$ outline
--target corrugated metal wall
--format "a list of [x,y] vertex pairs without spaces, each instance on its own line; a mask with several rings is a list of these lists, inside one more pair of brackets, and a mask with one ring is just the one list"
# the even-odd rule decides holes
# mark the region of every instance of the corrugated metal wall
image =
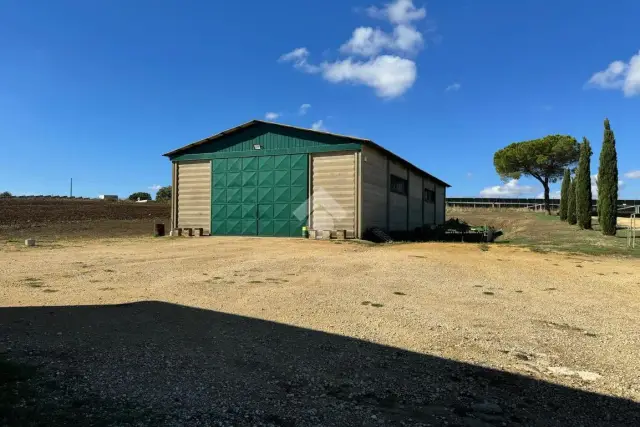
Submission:
[[[178,160],[182,160],[198,158],[204,158],[197,156],[229,157],[254,156],[262,153],[277,154],[308,153],[322,151],[333,151],[346,150],[352,148],[339,148],[345,145],[355,145],[355,149],[360,149],[360,144],[353,141],[348,141],[329,134],[312,133],[295,129],[282,128],[268,124],[258,124],[247,129],[243,129],[219,139],[193,147],[186,152],[178,155]],[[256,146],[260,147],[259,151],[255,150]]]
[[205,233],[210,233],[211,217],[211,161],[204,160],[202,161],[191,161],[177,162],[177,174],[176,178],[177,182],[176,203],[177,228],[204,228]]
[[415,230],[415,229],[423,226],[423,193],[424,195],[423,177],[410,170],[409,173],[409,230]]
[[311,181],[312,185],[310,227],[314,230],[346,230],[348,234],[354,237],[356,233],[357,195],[356,177],[357,173],[357,155],[353,152],[347,153],[337,153],[313,154],[311,158]]
[[[391,192],[389,194],[390,198],[389,215],[390,213],[389,224],[389,229],[393,231],[406,231],[408,228],[408,216],[407,212],[408,206],[408,200],[407,196]],[[390,161],[389,164],[389,173],[406,180],[408,176],[408,169],[401,164]]]
[[362,230],[375,227],[383,229],[387,229],[387,210],[388,180],[387,161],[386,156],[374,149],[363,145],[361,154],[362,172]]
[[[424,201],[424,225],[431,225],[436,224],[435,211],[435,202],[430,202]],[[429,190],[434,191],[436,186],[435,183],[425,178],[424,183],[424,188]]]
[[[367,146],[363,146],[361,155],[362,179],[362,223],[361,228],[363,232],[373,227],[377,227],[389,231],[411,231],[424,225],[444,223],[445,209],[445,204],[444,200],[445,188],[436,184],[428,178],[423,176],[399,163],[389,160],[383,152]],[[390,191],[389,174],[408,180],[408,196],[403,195]],[[425,202],[425,188],[436,192],[436,202]]]
[[436,224],[443,224],[445,220],[445,201],[446,195],[445,197],[446,189],[442,186],[436,185],[436,201],[435,205],[436,215]]

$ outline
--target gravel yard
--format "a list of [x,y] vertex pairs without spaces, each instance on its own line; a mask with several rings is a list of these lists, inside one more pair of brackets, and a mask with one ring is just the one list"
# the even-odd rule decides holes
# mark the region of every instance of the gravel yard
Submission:
[[259,238],[134,238],[92,241],[76,240],[27,249],[11,243],[0,248],[0,381],[0,399],[13,405],[0,404],[0,424],[14,425],[244,425],[308,426],[317,425],[453,425],[477,427],[495,425],[640,425],[640,260],[545,253],[498,245],[416,244],[386,245]]

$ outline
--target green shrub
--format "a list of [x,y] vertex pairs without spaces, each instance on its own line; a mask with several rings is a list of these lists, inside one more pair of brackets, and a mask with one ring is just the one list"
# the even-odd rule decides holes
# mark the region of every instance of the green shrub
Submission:
[[584,137],[580,150],[580,156],[577,175],[576,176],[575,200],[577,225],[582,229],[592,229],[591,219],[592,205],[591,180],[590,163],[592,152],[588,139]]
[[571,177],[570,170],[565,168],[561,189],[561,195],[559,215],[562,221],[567,221],[568,205],[568,200]]
[[164,186],[166,187],[162,187],[157,191],[156,196],[156,201],[161,202],[169,202],[171,201],[172,193],[172,187],[170,186]]
[[575,183],[576,179],[572,179],[570,184],[568,197],[567,210],[567,222],[572,225],[577,224],[576,211],[576,204]]
[[617,213],[618,187],[618,171],[616,145],[615,137],[613,131],[611,130],[609,120],[605,118],[604,127],[604,136],[602,149],[600,155],[600,160],[598,175],[598,217],[601,230],[604,235],[616,235]]
[[147,192],[138,192],[131,194],[128,198],[128,199],[133,201],[140,200],[152,200],[152,199],[151,195]]

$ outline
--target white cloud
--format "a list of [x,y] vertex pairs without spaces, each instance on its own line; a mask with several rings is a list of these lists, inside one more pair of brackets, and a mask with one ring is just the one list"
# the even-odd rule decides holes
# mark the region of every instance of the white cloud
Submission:
[[412,0],[395,0],[395,2],[385,4],[384,8],[379,8],[372,6],[367,9],[367,13],[372,17],[381,19],[385,19],[395,24],[400,24],[409,23],[413,21],[424,19],[426,16],[426,8],[416,8],[414,5]]
[[457,91],[461,89],[461,84],[457,83],[454,83],[450,85],[445,89],[446,92],[453,91]]
[[487,197],[514,197],[533,193],[535,189],[531,186],[525,185],[520,185],[517,179],[512,179],[506,183],[498,186],[488,187],[480,191],[480,196]]
[[632,57],[629,63],[627,75],[625,80],[625,84],[623,90],[626,96],[631,97],[629,96],[640,95],[640,51],[636,55]]
[[602,89],[622,89],[624,95],[628,97],[640,95],[640,50],[636,55],[632,56],[628,63],[618,60],[611,63],[605,70],[597,72],[591,77],[587,83],[588,86],[595,87]]
[[309,55],[309,51],[304,47],[300,47],[302,48],[297,48],[292,51],[282,55],[279,59],[279,62],[288,62],[293,63],[294,67],[308,73],[316,73],[320,71],[320,69],[318,66],[312,65],[307,62]]
[[399,25],[394,30],[394,48],[397,50],[409,53],[415,53],[423,46],[423,35],[413,27],[408,25]]
[[640,170],[635,170],[637,171],[631,171],[624,174],[625,177],[629,179],[640,179]]
[[590,79],[588,83],[604,89],[615,89],[622,88],[624,84],[624,77],[627,71],[627,64],[622,61],[614,61],[608,66],[606,70],[595,73]]
[[350,39],[340,47],[340,52],[349,55],[357,55],[370,58],[362,61],[355,59],[351,56],[333,61],[326,61],[318,65],[309,63],[310,52],[303,46],[281,56],[278,61],[292,63],[295,68],[310,74],[321,73],[324,79],[332,83],[349,83],[367,86],[373,88],[378,96],[385,98],[393,98],[401,95],[412,87],[417,77],[416,62],[405,57],[416,54],[424,44],[423,34],[412,25],[414,21],[423,20],[426,16],[426,8],[415,8],[412,0],[395,0],[381,8],[371,7],[366,10],[370,16],[386,20],[393,25],[393,33],[388,33],[378,28],[366,27],[359,27],[354,30]]
[[365,85],[375,89],[377,95],[384,98],[393,98],[403,94],[412,86],[417,77],[416,63],[411,60],[392,55],[383,55],[366,61],[355,61],[350,58],[332,63],[322,63],[323,75],[326,80],[334,83],[347,82],[359,85]]
[[162,189],[162,186],[157,184],[155,184],[149,187],[148,188],[153,191],[158,191],[161,187]]
[[300,47],[302,48],[297,48],[290,52],[282,55],[279,60],[286,62],[294,62],[302,61],[306,60],[309,54],[308,50],[304,47]]
[[372,56],[377,54],[382,50],[389,47],[392,43],[390,36],[380,29],[374,29],[370,27],[358,27],[353,32],[351,39],[346,43],[341,46],[340,51],[344,53],[351,53],[366,56]]
[[323,120],[319,120],[315,122],[314,122],[311,127],[314,130],[326,130],[325,126],[324,128],[324,124]]
[[281,115],[280,113],[272,112],[267,112],[265,115],[265,119],[271,121],[276,120]]
[[359,27],[354,30],[351,39],[340,47],[340,52],[365,56],[374,56],[385,50],[397,51],[412,54],[416,53],[423,45],[423,38],[422,34],[412,27],[407,25],[399,25],[394,30],[392,36],[379,29],[370,27]]
[[306,114],[311,107],[311,106],[312,105],[304,103],[306,104],[302,104],[299,108],[299,115],[302,116],[306,115]]

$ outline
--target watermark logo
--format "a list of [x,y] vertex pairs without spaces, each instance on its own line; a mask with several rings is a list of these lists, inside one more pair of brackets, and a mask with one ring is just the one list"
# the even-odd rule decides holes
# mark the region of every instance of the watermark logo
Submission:
[[[315,188],[311,197],[307,199],[305,203],[300,204],[293,212],[294,217],[301,221],[305,220],[309,214],[315,219],[322,218],[321,229],[328,230],[336,230],[336,224],[342,223],[349,217],[348,212],[330,193],[323,188]],[[311,228],[316,228],[316,224],[312,223],[310,225]]]

